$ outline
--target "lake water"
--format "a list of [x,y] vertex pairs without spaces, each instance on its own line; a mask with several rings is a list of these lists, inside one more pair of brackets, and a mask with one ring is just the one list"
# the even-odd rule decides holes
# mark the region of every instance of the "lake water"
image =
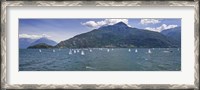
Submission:
[[[180,71],[181,69],[181,50],[177,48],[134,48],[130,48],[130,50],[127,48],[117,48],[112,49],[102,48],[103,49],[97,48],[94,48],[90,49],[72,49],[70,53],[70,49],[20,49],[19,52],[19,71]],[[137,53],[135,50],[137,49]]]

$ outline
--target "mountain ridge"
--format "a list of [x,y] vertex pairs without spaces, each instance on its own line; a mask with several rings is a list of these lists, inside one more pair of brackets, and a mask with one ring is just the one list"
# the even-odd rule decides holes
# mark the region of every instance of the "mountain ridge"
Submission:
[[52,48],[54,47],[45,43],[40,43],[32,46],[30,46],[26,49],[37,49],[35,48],[40,49],[47,48],[45,49]]
[[31,43],[35,41],[37,39],[25,38],[19,38],[19,48],[21,49],[25,49],[31,45]]
[[33,46],[38,44],[43,43],[53,46],[57,45],[57,42],[54,41],[45,37],[43,37],[38,39],[32,43],[31,44],[30,46]]
[[36,44],[44,43],[48,45],[53,46],[57,45],[57,42],[54,41],[45,37],[43,37],[38,39],[24,38],[19,38],[19,48],[21,49],[25,49],[31,46],[38,45]]
[[60,48],[88,48],[109,47],[128,48],[132,47],[143,48],[153,48],[160,47],[158,48],[171,47],[178,47],[174,42],[176,41],[172,40],[171,40],[166,37],[163,34],[156,32],[140,29],[129,27],[124,23],[123,22],[119,22],[119,23],[112,25],[104,26],[97,29],[92,30],[92,31],[77,35],[69,39],[62,41],[55,46],[55,47]]
[[174,27],[176,28],[167,29],[162,31],[161,33],[167,37],[168,38],[172,39],[176,41],[176,44],[180,45],[178,46],[181,47],[181,27]]

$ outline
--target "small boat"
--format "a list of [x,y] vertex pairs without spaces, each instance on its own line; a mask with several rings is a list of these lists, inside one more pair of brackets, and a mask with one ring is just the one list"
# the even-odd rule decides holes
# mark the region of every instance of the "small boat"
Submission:
[[107,53],[108,52],[111,50],[107,49]]
[[127,50],[130,52],[131,52],[131,49]]
[[75,53],[76,53],[76,50],[72,51]]
[[91,48],[89,51],[92,52]]
[[95,69],[95,68],[88,66],[84,67],[87,69]]
[[165,53],[169,53],[174,51],[162,51]]
[[40,48],[39,51],[40,52],[42,52]]
[[148,53],[151,53],[151,50],[149,48]]
[[53,51],[54,52],[55,52],[54,48]]
[[135,52],[137,53],[138,52],[136,48]]
[[79,54],[79,49],[77,51]]
[[72,52],[71,49],[70,49],[69,53],[71,56]]
[[81,55],[85,55],[84,51],[81,51]]
[[111,50],[113,51],[115,49],[112,48]]

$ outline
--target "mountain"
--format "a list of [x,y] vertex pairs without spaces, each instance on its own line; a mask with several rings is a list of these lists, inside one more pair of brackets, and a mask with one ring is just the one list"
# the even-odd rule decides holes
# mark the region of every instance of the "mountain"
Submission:
[[161,33],[170,39],[172,39],[176,41],[176,44],[178,44],[180,48],[181,44],[181,27],[175,27],[177,28],[167,29],[162,31]]
[[33,49],[46,48],[52,48],[54,47],[45,43],[40,43],[32,46],[29,46],[28,49]]
[[37,40],[30,44],[32,45],[29,46],[33,46],[38,44],[43,43],[53,46],[54,46],[58,43],[45,37],[42,38],[41,38]]
[[35,39],[25,38],[19,38],[19,47],[20,49],[24,49],[31,45],[31,43],[35,41]]
[[92,31],[74,36],[74,37],[64,41],[62,41],[55,46],[55,47],[60,48],[98,48],[109,47],[128,48],[132,47],[147,48],[159,48],[174,47],[178,47],[174,42],[176,41],[167,38],[167,37],[160,33],[147,30],[140,29],[128,27],[125,23],[121,22],[118,23],[113,25],[103,26],[97,29],[92,30]]

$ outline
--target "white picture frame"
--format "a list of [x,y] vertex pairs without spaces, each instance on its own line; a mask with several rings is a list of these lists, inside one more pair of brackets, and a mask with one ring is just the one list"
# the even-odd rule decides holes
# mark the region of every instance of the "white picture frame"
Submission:
[[[60,89],[58,88],[67,89],[189,89],[193,88],[195,89],[199,89],[199,63],[198,59],[199,55],[199,5],[198,7],[199,2],[197,1],[190,2],[188,1],[64,1],[60,2],[54,1],[4,1],[2,2],[1,13],[1,60],[1,87],[4,89]],[[194,78],[193,84],[175,84],[177,83],[167,84],[152,84],[150,83],[146,84],[125,83],[125,84],[120,82],[120,80],[116,81],[119,83],[112,84],[114,83],[108,84],[110,83],[90,83],[92,82],[84,83],[85,82],[79,83],[60,83],[56,84],[56,83],[51,84],[51,82],[46,84],[37,83],[35,82],[31,84],[29,84],[21,82],[20,84],[11,84],[7,82],[10,80],[15,80],[13,79],[9,79],[10,73],[12,73],[13,72],[8,69],[9,60],[9,48],[8,42],[9,40],[8,29],[10,28],[7,23],[10,23],[9,18],[9,9],[10,7],[14,8],[23,7],[32,7],[48,7],[52,8],[59,7],[94,7],[94,11],[96,6],[97,7],[132,7],[139,8],[144,6],[145,7],[154,7],[152,6],[168,7],[172,8],[175,7],[193,7],[194,13],[194,19],[192,18],[193,23],[194,27],[194,36],[187,36],[190,37],[195,37],[194,40],[194,60],[194,74],[189,75],[189,76],[193,75],[193,77],[188,77],[190,78]],[[120,72],[121,73],[115,73],[117,74],[126,75],[124,74]],[[19,78],[17,82],[20,82]],[[96,75],[95,72],[92,74]],[[89,77],[85,79],[86,81]],[[59,80],[56,81],[59,82]],[[111,73],[113,72],[108,72]],[[88,80],[91,81],[93,80]]]

